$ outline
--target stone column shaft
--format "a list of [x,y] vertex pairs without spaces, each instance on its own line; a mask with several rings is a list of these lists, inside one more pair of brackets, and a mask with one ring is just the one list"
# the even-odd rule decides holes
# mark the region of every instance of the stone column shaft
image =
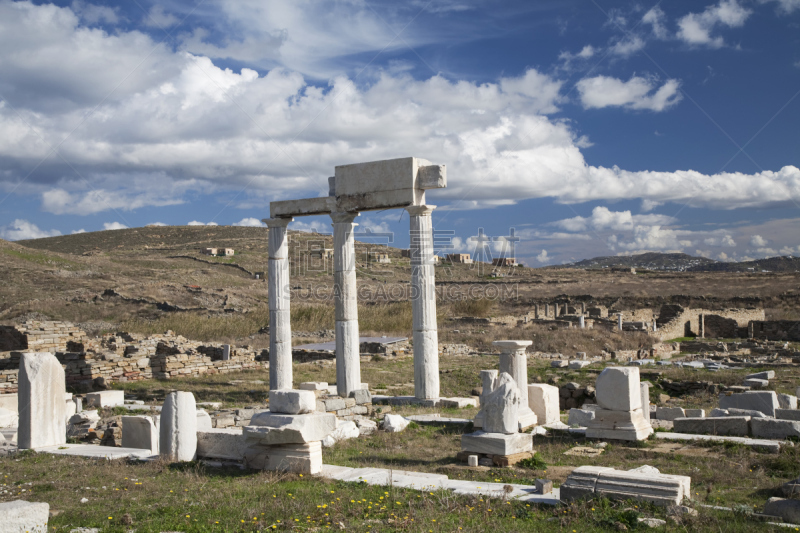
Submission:
[[290,218],[263,219],[269,228],[268,245],[268,291],[270,330],[269,369],[271,390],[292,389],[292,343],[290,319],[290,292],[289,253],[287,234],[287,226],[294,219]]
[[580,326],[581,329],[585,329],[585,318],[582,314],[579,318],[579,322]]
[[622,313],[619,313],[618,316],[618,330],[621,331],[623,330],[623,318]]
[[415,397],[422,400],[439,398],[440,392],[438,350],[438,333],[436,311],[435,276],[433,258],[432,213],[435,206],[423,205],[406,207],[410,217],[411,287],[413,332]]
[[337,391],[340,397],[347,398],[351,392],[361,388],[359,333],[357,301],[356,259],[353,232],[356,225],[353,221],[359,214],[351,212],[331,213],[334,231],[334,287]]

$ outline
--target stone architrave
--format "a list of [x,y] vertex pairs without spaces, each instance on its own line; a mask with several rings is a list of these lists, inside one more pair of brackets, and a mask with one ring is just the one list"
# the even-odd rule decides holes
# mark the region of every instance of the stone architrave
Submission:
[[19,449],[33,449],[41,447],[66,444],[65,372],[53,353],[23,353],[20,360],[18,380],[19,415],[18,444]]
[[360,214],[351,212],[337,212],[331,214],[334,230],[334,291],[335,313],[335,341],[337,388],[338,395],[346,399],[352,390],[361,389],[358,312],[357,303],[356,264],[354,238],[353,234],[355,226],[354,219]]
[[287,235],[287,226],[294,219],[290,218],[273,218],[262,220],[269,227],[268,246],[268,294],[270,329],[269,371],[270,375],[270,390],[292,389],[292,343],[290,319],[290,288],[289,251]]
[[483,409],[484,413],[483,430],[488,433],[513,434],[519,432],[519,408],[521,404],[521,399],[519,389],[510,374],[503,372],[498,379],[496,388],[488,395]]
[[532,344],[532,341],[514,340],[503,340],[501,341],[494,341],[493,345],[501,349],[499,368],[500,374],[507,373],[512,377],[519,389],[520,405],[518,414],[519,418],[519,428],[522,429],[530,427],[537,424],[537,418],[535,414],[530,408],[528,404],[527,361],[526,348]]
[[405,207],[410,217],[410,247],[413,333],[415,397],[421,400],[438,399],[440,394],[438,348],[438,333],[436,311],[435,270],[433,256],[432,213],[436,206],[430,205],[421,205]]
[[159,443],[160,455],[172,461],[191,461],[195,459],[197,447],[197,412],[195,398],[191,392],[179,392],[168,393],[161,411]]

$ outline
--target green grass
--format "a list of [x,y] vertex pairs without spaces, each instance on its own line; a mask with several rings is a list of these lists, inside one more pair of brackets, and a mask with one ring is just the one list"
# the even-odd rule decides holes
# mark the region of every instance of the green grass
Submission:
[[4,248],[1,248],[0,252],[8,256],[13,257],[41,265],[47,265],[58,266],[64,268],[69,268],[79,266],[83,266],[78,263],[50,254],[45,253],[22,251]]

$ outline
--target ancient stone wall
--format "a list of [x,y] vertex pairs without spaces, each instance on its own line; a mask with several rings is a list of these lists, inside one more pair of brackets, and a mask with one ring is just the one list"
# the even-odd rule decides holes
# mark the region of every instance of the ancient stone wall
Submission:
[[[664,340],[689,336],[708,337],[714,336],[727,337],[739,337],[741,332],[738,328],[745,328],[752,321],[764,320],[764,309],[735,309],[713,310],[698,308],[689,309],[673,304],[663,306],[657,321],[658,329],[655,335]],[[706,331],[705,322],[710,322],[711,329]],[[736,327],[733,326],[731,320],[736,322]]]
[[750,334],[753,338],[760,339],[771,340],[800,342],[800,321],[790,321],[786,320],[774,321],[754,320],[749,323]]
[[76,326],[68,322],[30,320],[16,327],[6,326],[0,327],[0,351],[10,351],[15,350],[40,352],[45,351],[53,352],[67,350],[69,343],[80,343],[86,338],[86,334]]

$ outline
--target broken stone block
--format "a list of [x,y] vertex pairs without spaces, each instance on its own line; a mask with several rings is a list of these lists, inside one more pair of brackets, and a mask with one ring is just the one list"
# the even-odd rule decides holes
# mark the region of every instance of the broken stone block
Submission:
[[329,447],[340,441],[360,437],[360,432],[354,421],[337,421],[337,428],[329,435],[322,440],[323,446]]
[[507,434],[489,433],[483,431],[476,432],[462,435],[461,442],[461,450],[473,453],[496,455],[511,455],[528,452],[532,451],[532,438],[530,434],[520,433]]
[[86,403],[87,407],[104,408],[124,405],[124,390],[107,390],[105,391],[95,392],[86,394]]
[[777,395],[774,391],[748,391],[741,393],[724,393],[719,396],[719,408],[724,409],[736,408],[741,409],[757,410],[769,416],[774,417],[776,409],[781,407],[778,402]]
[[587,427],[589,423],[595,418],[595,410],[579,409],[572,408],[569,412],[569,416],[567,425],[571,427]]
[[553,489],[553,484],[552,480],[546,479],[535,479],[535,485],[537,494],[542,494],[542,495],[551,493]]
[[255,415],[251,420],[251,425],[244,427],[244,433],[246,438],[251,441],[269,445],[290,444],[300,444],[320,441],[336,429],[336,416],[329,413],[314,413],[298,415],[280,414],[265,412]]
[[532,384],[528,386],[528,404],[531,410],[536,414],[539,424],[547,424],[560,421],[559,398],[559,389],[555,386],[544,384]]
[[554,368],[566,368],[570,365],[568,360],[553,360],[555,361],[551,361],[551,367]]
[[269,390],[269,404],[270,412],[274,413],[291,414],[305,414],[315,411],[316,405],[316,396],[313,391],[303,390],[293,390],[286,389],[282,390]]
[[410,421],[399,415],[388,414],[384,416],[383,423],[383,428],[385,431],[394,433],[403,431],[408,425]]
[[241,428],[213,428],[215,429],[201,430],[197,432],[197,456],[212,459],[236,461],[242,461],[247,451],[247,443]]
[[644,419],[649,423],[651,416],[649,391],[651,383],[647,382],[640,382],[640,387],[641,407]]
[[649,470],[645,472],[629,471],[620,471],[604,467],[585,466],[576,468],[561,487],[560,492],[562,501],[569,501],[576,498],[598,496],[621,500],[634,499],[650,501],[660,505],[678,505],[684,498],[690,494],[691,486],[691,479],[687,476],[670,475],[658,473]]
[[355,404],[359,405],[372,404],[372,399],[371,395],[369,391],[365,389],[357,389],[352,391],[351,390],[349,397],[355,400]]
[[673,421],[677,418],[685,418],[686,416],[685,412],[683,408],[675,407],[661,407],[659,406],[656,413],[656,418],[660,420],[668,420]]
[[322,470],[322,448],[320,442],[311,442],[304,444],[289,444],[269,447],[266,466],[265,470],[309,474],[319,474]]
[[197,446],[197,412],[195,400],[192,393],[179,391],[168,394],[162,407],[160,418],[160,426],[159,443],[160,455],[172,461],[191,461],[195,459]]
[[786,394],[778,394],[778,402],[781,409],[797,409],[798,401],[797,396],[790,395]]
[[604,409],[615,411],[632,411],[636,409],[641,409],[641,393],[639,385],[639,367],[607,367],[598,375],[595,387],[597,404]]
[[685,417],[690,418],[701,418],[706,416],[705,411],[704,409],[685,409]]
[[764,514],[774,516],[778,516],[787,522],[795,524],[800,523],[800,500],[776,498],[770,498],[765,505],[764,510]]
[[743,379],[743,386],[752,388],[753,389],[763,389],[769,387],[769,381],[760,379],[751,378],[749,379]]
[[772,370],[761,372],[746,375],[744,379],[754,379],[767,380],[774,379],[776,373]]
[[675,433],[704,434],[730,436],[748,436],[751,422],[751,418],[746,416],[730,416],[726,417],[692,418],[678,418],[673,421]]
[[50,353],[23,353],[20,360],[18,380],[19,414],[18,445],[19,449],[30,449],[47,446],[56,446],[66,443],[65,373],[63,368],[54,355]]
[[724,416],[749,416],[752,418],[767,418],[767,415],[759,411],[752,410],[731,408],[727,410],[727,414]]
[[361,419],[356,420],[356,424],[359,428],[360,436],[368,436],[374,434],[377,430],[377,423],[372,420],[364,418],[359,418]]
[[757,438],[776,439],[785,439],[789,437],[800,437],[800,421],[775,419],[769,418],[751,418],[750,425],[753,437]]
[[2,531],[10,533],[47,533],[48,529],[49,511],[49,503],[31,502],[20,500],[0,503],[0,522]]
[[328,387],[328,382],[304,382],[299,385],[299,390],[316,391],[327,391]]
[[777,409],[775,418],[778,419],[787,420],[800,421],[800,410],[794,409]]
[[199,409],[196,411],[197,421],[197,430],[202,431],[213,428],[213,424],[210,416],[205,410]]
[[128,448],[145,449],[150,450],[152,454],[157,455],[159,452],[159,431],[152,417],[148,416],[124,416],[121,418],[122,426],[122,434],[121,447]]

